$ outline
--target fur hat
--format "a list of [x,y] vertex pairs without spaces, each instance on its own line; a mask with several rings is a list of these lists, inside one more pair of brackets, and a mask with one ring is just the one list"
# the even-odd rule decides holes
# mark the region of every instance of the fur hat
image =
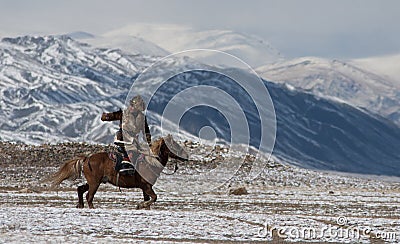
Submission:
[[138,95],[134,97],[130,100],[129,105],[141,111],[143,111],[145,109],[145,105],[143,100],[141,96],[139,95]]

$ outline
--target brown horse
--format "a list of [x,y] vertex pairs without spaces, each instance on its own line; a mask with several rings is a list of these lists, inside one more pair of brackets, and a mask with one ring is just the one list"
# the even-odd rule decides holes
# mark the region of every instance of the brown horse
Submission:
[[181,160],[187,161],[188,155],[180,145],[169,136],[159,139],[152,144],[151,149],[155,156],[145,156],[145,162],[139,163],[133,176],[125,175],[118,175],[115,169],[115,163],[109,158],[109,154],[105,152],[96,153],[89,156],[81,156],[65,162],[58,172],[53,175],[51,179],[54,188],[64,180],[73,178],[74,179],[79,178],[83,173],[86,179],[87,183],[77,188],[78,196],[78,208],[84,208],[83,194],[87,191],[86,198],[90,209],[93,208],[93,198],[98,188],[101,183],[110,183],[116,186],[124,188],[138,188],[142,189],[145,200],[138,204],[137,208],[147,208],[157,200],[157,196],[152,188],[159,175],[168,161],[169,157]]

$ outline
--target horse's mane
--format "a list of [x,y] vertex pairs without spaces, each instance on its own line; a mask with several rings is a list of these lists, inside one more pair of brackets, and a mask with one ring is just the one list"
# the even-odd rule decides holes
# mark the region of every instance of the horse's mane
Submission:
[[152,143],[151,147],[151,151],[156,155],[158,155],[161,149],[161,146],[164,141],[164,137],[163,139],[162,137],[158,139]]

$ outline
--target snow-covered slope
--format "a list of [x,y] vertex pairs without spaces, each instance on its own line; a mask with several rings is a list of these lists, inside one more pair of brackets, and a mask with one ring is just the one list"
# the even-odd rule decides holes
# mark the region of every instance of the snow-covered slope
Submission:
[[390,55],[357,59],[350,60],[349,63],[350,63],[363,68],[363,69],[371,71],[378,74],[387,79],[392,81],[400,86],[400,53],[395,55]]
[[71,37],[80,41],[85,42],[93,46],[101,48],[117,48],[129,53],[136,54],[142,54],[153,56],[159,56],[163,57],[169,54],[169,52],[157,45],[140,37],[129,35],[122,35],[118,36],[102,36],[77,38],[74,36]]
[[32,37],[27,36],[16,38],[4,38],[0,44],[0,92],[1,96],[0,109],[1,120],[0,125],[0,139],[32,143],[54,142],[66,140],[89,141],[101,141],[105,142],[105,138],[111,139],[112,124],[102,124],[99,118],[102,111],[113,110],[123,106],[123,101],[128,89],[138,73],[154,61],[151,57],[127,55],[117,50],[94,49],[85,44],[79,43],[65,36],[57,37],[50,36],[42,37]]
[[90,33],[82,31],[75,31],[77,32],[72,32],[64,35],[66,36],[76,40],[84,40],[96,38],[96,36]]
[[[140,55],[128,55],[118,50],[108,49],[96,49],[63,36],[59,37],[24,37],[3,39],[0,45],[0,118],[0,140],[22,141],[30,143],[40,143],[66,141],[111,142],[117,124],[100,122],[101,111],[111,111],[123,106],[128,90],[140,72],[159,58]],[[400,175],[400,156],[397,149],[400,144],[400,129],[383,118],[336,101],[323,99],[301,91],[294,91],[283,85],[265,83],[269,89],[275,106],[278,123],[276,145],[274,154],[278,157],[305,167],[361,173],[395,175]],[[229,93],[243,108],[250,126],[251,144],[256,147],[260,140],[259,132],[262,126],[251,98],[230,79],[218,73],[201,71],[194,71],[172,77],[159,91],[150,105],[150,125],[154,128],[157,115],[173,95],[190,86],[204,84],[217,87]],[[230,141],[230,132],[225,120],[217,112],[204,108],[196,108],[187,112],[182,120],[180,127],[196,136],[202,126],[209,125],[215,128],[220,138]],[[177,62],[191,67],[190,59],[176,60],[170,59],[165,69],[174,69]],[[146,83],[137,89],[146,96]],[[232,105],[221,99],[221,105],[230,106]]]
[[[228,30],[215,30],[197,31],[189,27],[177,25],[142,24],[131,25],[105,33],[102,38],[90,42],[97,45],[104,45],[112,40],[112,42],[118,44],[118,47],[124,50],[131,50],[130,45],[138,41],[137,39],[149,41],[155,43],[163,49],[171,53],[179,52],[184,50],[193,49],[213,49],[226,52],[240,58],[254,68],[265,64],[282,60],[282,55],[267,42],[257,37]],[[207,56],[208,59],[216,58],[213,56]]]
[[285,83],[309,91],[319,96],[326,96],[346,102],[356,106],[370,110],[390,119],[400,126],[400,84],[392,81],[374,73],[345,62],[337,60],[333,60],[311,57],[304,57],[261,67],[256,70],[263,78],[276,82]]

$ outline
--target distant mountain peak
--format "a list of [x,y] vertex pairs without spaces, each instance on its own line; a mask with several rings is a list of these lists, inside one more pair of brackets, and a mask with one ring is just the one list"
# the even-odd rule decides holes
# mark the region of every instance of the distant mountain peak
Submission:
[[73,32],[65,34],[65,36],[67,36],[73,39],[77,40],[84,39],[88,39],[95,38],[96,36],[90,33],[82,31],[75,31],[77,32]]
[[357,66],[355,64],[340,60],[333,60],[315,57],[301,57],[272,64],[266,65],[257,69],[257,72],[264,78],[268,80],[280,83],[287,83],[295,87],[303,89],[311,92],[318,96],[333,97],[358,107],[366,109],[385,117],[400,125],[400,86],[384,77]]
[[52,35],[44,36],[40,36],[24,35],[26,36],[14,37],[6,37],[2,39],[2,42],[23,46],[36,45],[49,44],[56,42],[61,42],[72,41],[72,40],[69,36],[65,35],[56,36]]
[[[272,63],[278,61],[283,60],[283,56],[279,51],[266,41],[257,36],[242,33],[231,30],[196,30],[188,26],[175,25],[153,24],[138,24],[127,26],[107,32],[102,36],[107,40],[113,40],[120,44],[121,50],[125,44],[129,50],[129,44],[125,41],[118,41],[118,39],[126,40],[128,36],[130,37],[134,36],[150,42],[156,45],[170,53],[180,52],[185,50],[196,49],[212,49],[226,52],[241,59],[252,67],[255,68],[267,63]],[[212,55],[207,58],[214,58]]]

